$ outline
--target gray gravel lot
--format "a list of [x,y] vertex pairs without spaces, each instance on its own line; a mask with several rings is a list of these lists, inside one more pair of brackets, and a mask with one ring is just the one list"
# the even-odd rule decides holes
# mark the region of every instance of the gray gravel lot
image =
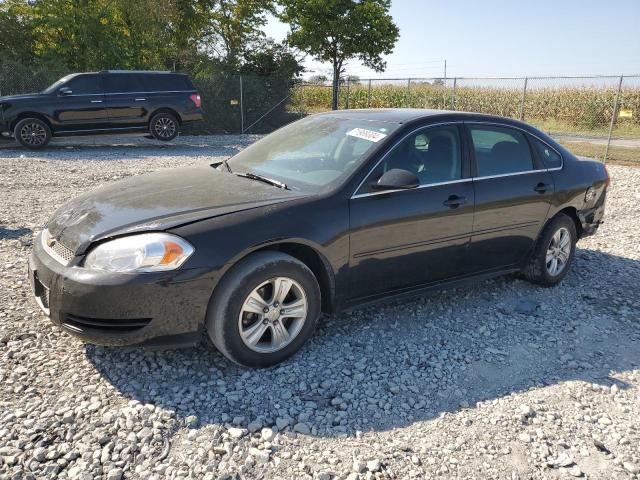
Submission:
[[640,478],[640,239],[640,168],[610,166],[613,180],[605,223],[597,235],[580,242],[572,271],[559,287],[544,290],[511,276],[476,285],[328,317],[301,353],[273,370],[240,370],[207,345],[180,351],[113,349],[86,345],[51,326],[32,300],[25,273],[32,237],[61,203],[84,191],[113,180],[163,168],[200,164],[230,155],[251,141],[252,137],[220,136],[216,137],[184,137],[166,146],[140,139],[65,140],[38,154],[0,144],[0,478],[24,479],[221,478],[371,479],[376,478],[574,478],[615,479]]

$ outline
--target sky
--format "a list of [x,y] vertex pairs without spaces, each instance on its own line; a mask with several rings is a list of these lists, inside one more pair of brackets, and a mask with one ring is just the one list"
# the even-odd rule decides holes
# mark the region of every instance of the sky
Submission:
[[[444,77],[444,59],[447,63],[447,77],[457,76],[470,77],[588,75],[603,75],[640,74],[640,0],[393,0],[390,12],[400,31],[400,37],[392,54],[385,57],[387,64],[386,72],[379,73],[366,68],[355,59],[347,63],[347,73],[366,78]],[[286,37],[288,26],[271,17],[264,33],[278,41]],[[304,63],[308,71],[304,76],[324,74],[330,77],[331,69],[329,64],[323,64],[306,57]]]

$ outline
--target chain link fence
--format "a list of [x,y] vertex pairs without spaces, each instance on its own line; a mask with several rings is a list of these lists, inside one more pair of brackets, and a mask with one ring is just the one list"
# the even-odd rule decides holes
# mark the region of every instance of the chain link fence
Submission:
[[[294,86],[292,79],[276,76],[239,75],[226,75],[222,74],[191,78],[201,95],[205,121],[186,127],[184,134],[268,133],[284,125],[300,118],[305,113],[292,109],[291,102]],[[71,72],[55,66],[27,66],[4,61],[0,66],[0,96],[39,92],[60,78]]]
[[[426,108],[487,113],[523,120],[547,132],[578,155],[626,163],[640,163],[640,75],[634,76],[480,78],[419,78],[371,79],[341,83],[339,91],[339,109],[372,108]],[[234,75],[198,76],[193,79],[202,97],[205,120],[188,128],[188,134],[251,133],[268,133],[305,115],[331,110],[332,87],[328,84],[310,84],[276,76]],[[68,72],[55,65],[34,67],[5,62],[0,65],[0,96],[40,91]]]
[[[523,120],[548,133],[577,154],[603,160],[610,159],[625,163],[640,162],[640,76],[601,76],[595,77],[439,78],[370,79],[346,82],[340,85],[340,108],[427,108],[486,113]],[[312,113],[330,110],[331,104],[331,86],[300,84],[294,96],[294,107],[300,111]]]

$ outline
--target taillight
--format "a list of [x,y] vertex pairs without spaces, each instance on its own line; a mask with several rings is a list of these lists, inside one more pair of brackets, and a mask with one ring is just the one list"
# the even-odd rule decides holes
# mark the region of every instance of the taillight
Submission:
[[606,179],[606,187],[608,188],[611,184],[611,177],[606,166],[604,167],[607,178]]
[[199,94],[192,94],[190,97],[190,98],[197,108],[200,108],[201,106],[201,98]]

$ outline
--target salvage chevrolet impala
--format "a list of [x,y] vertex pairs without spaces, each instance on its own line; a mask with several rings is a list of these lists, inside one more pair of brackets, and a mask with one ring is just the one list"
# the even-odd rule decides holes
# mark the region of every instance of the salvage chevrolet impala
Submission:
[[594,233],[603,219],[608,175],[602,163],[577,158],[547,135],[520,121],[479,114],[428,110],[349,110],[311,116],[276,131],[224,162],[193,168],[171,169],[114,182],[83,195],[59,208],[36,239],[29,263],[29,278],[38,304],[56,325],[88,342],[109,345],[193,345],[207,335],[223,354],[240,365],[261,367],[275,364],[294,354],[312,334],[320,314],[518,271],[528,280],[544,286],[557,285],[569,271],[578,239]]

